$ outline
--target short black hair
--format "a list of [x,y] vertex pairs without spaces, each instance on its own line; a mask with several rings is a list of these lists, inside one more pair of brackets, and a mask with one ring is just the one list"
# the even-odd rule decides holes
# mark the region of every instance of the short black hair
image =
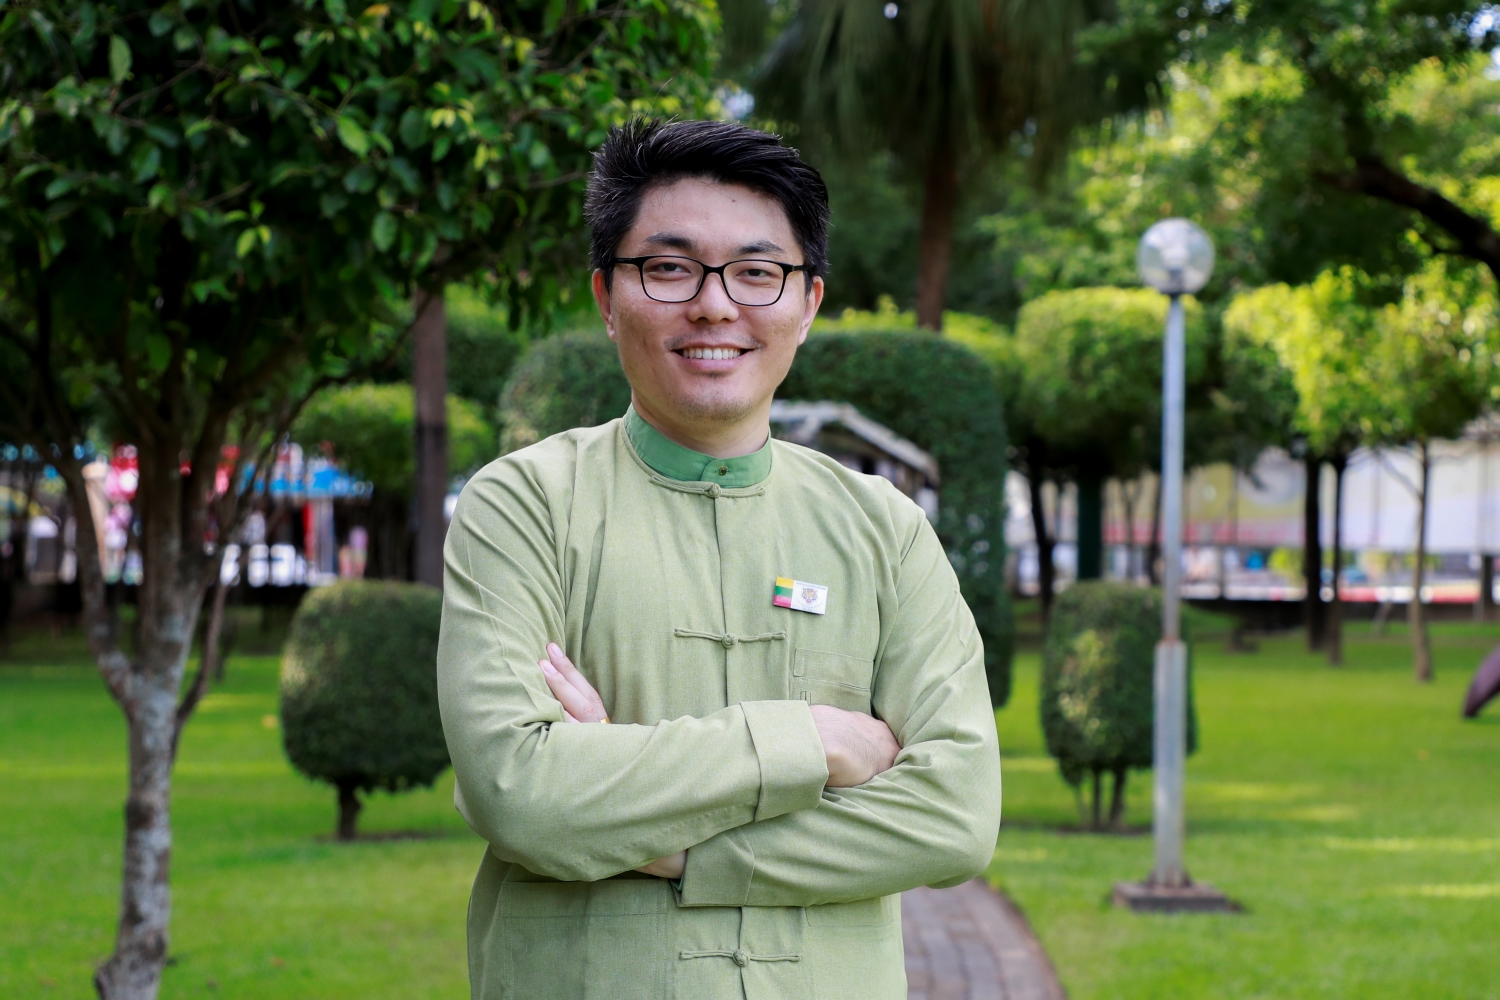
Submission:
[[654,186],[694,177],[740,185],[775,199],[782,207],[799,242],[810,277],[826,274],[829,215],[828,190],[818,171],[802,160],[797,150],[783,144],[780,137],[730,121],[677,121],[637,118],[611,129],[605,142],[595,152],[585,200],[585,220],[591,229],[590,264],[611,279],[610,263],[626,233],[634,225],[643,195]]

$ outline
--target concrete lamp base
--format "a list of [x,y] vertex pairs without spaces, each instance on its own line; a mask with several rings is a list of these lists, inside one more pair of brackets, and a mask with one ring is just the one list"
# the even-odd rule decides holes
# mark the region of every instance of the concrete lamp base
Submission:
[[1115,906],[1142,913],[1213,913],[1240,912],[1243,908],[1211,885],[1195,883],[1175,887],[1150,883],[1120,882],[1114,886],[1112,901]]

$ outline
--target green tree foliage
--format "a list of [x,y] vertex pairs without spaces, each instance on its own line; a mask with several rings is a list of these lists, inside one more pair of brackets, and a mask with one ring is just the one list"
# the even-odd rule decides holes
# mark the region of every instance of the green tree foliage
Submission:
[[1342,663],[1342,610],[1337,577],[1333,583],[1334,598],[1325,612],[1322,596],[1322,548],[1319,502],[1321,464],[1331,463],[1336,477],[1334,508],[1334,566],[1342,566],[1342,484],[1348,457],[1373,431],[1387,408],[1385,395],[1371,377],[1370,363],[1378,340],[1372,298],[1380,293],[1363,274],[1348,266],[1321,274],[1314,282],[1303,286],[1271,285],[1237,296],[1224,315],[1225,331],[1247,345],[1258,343],[1274,351],[1292,379],[1298,400],[1293,427],[1305,456],[1306,469],[1303,567],[1309,648],[1324,648],[1331,664]]
[[[1046,633],[1039,703],[1041,722],[1048,751],[1057,761],[1063,778],[1077,791],[1086,779],[1092,779],[1092,815],[1085,818],[1083,799],[1079,798],[1081,823],[1101,829],[1102,774],[1114,776],[1109,824],[1116,827],[1124,815],[1126,778],[1129,770],[1148,768],[1152,764],[1154,695],[1153,690],[1154,649],[1161,636],[1161,610],[1159,592],[1116,583],[1084,580],[1059,595]],[[1196,715],[1189,681],[1187,753],[1197,751]]]
[[494,420],[500,396],[511,369],[525,351],[532,336],[532,329],[523,325],[513,327],[504,311],[491,305],[472,289],[462,286],[450,286],[446,294],[448,386],[450,392],[480,405],[487,419]]
[[858,162],[888,152],[922,188],[921,228],[917,309],[920,325],[936,330],[941,324],[961,172],[1016,148],[1044,171],[1071,137],[1073,126],[1093,112],[1143,105],[1154,80],[1156,48],[1124,44],[1117,33],[1096,24],[1089,59],[1076,60],[1078,33],[1105,12],[1087,1],[998,3],[991,0],[909,0],[890,18],[881,5],[860,0],[810,0],[801,4],[774,44],[754,84],[755,94],[769,114],[799,123],[808,135]]
[[[1424,573],[1429,471],[1428,444],[1435,438],[1459,436],[1465,425],[1500,398],[1500,382],[1496,379],[1497,323],[1494,281],[1478,270],[1437,259],[1403,281],[1393,301],[1390,284],[1348,266],[1324,272],[1305,286],[1272,285],[1239,295],[1224,314],[1224,326],[1236,336],[1271,347],[1291,374],[1297,393],[1295,429],[1313,457],[1330,462],[1336,473],[1334,566],[1342,565],[1342,473],[1349,454],[1360,445],[1412,446],[1418,452],[1420,476],[1411,486],[1419,505],[1416,585],[1419,589]],[[1422,603],[1419,598],[1410,604],[1416,675],[1430,680],[1431,668]],[[1331,662],[1342,662],[1341,615],[1336,582],[1335,598],[1324,641]],[[1310,560],[1309,591],[1320,585],[1319,560]]]
[[440,591],[422,585],[387,582],[347,581],[308,593],[294,617],[282,661],[280,711],[284,744],[289,760],[303,775],[335,786],[339,800],[338,838],[353,840],[360,803],[356,793],[379,789],[394,792],[430,785],[450,764],[439,711],[435,670],[442,599]]
[[[377,493],[395,496],[404,505],[411,495],[414,471],[414,405],[411,387],[403,382],[380,385],[364,384],[327,388],[311,399],[294,424],[291,436],[312,454],[326,442],[332,446],[333,456],[352,474],[371,483]],[[495,433],[485,420],[480,405],[455,395],[447,396],[449,468],[460,474],[470,474],[497,455]]]
[[3,434],[55,454],[84,538],[93,532],[80,464],[90,424],[105,425],[139,446],[144,568],[136,646],[124,651],[93,546],[80,546],[80,578],[93,656],[130,723],[130,774],[121,919],[114,953],[99,970],[96,986],[105,998],[154,998],[169,945],[170,773],[176,735],[195,703],[178,699],[195,624],[218,563],[203,541],[234,530],[246,511],[241,493],[215,496],[212,486],[224,444],[261,469],[270,447],[311,391],[371,368],[389,354],[399,316],[417,286],[436,287],[491,268],[517,315],[541,307],[559,290],[581,252],[580,203],[589,150],[609,125],[635,110],[686,110],[703,101],[714,19],[712,7],[687,1],[621,0],[599,4],[383,2],[352,10],[341,0],[97,4],[86,0],[17,0],[0,9],[0,334],[24,359],[24,389],[0,379]]
[[[904,310],[915,309],[920,258],[920,220],[914,208],[920,201],[920,189],[906,178],[899,164],[888,152],[850,162],[846,157],[811,154],[829,187],[832,216],[829,249],[831,279],[822,306],[824,316],[847,310],[876,311],[887,295]],[[1013,184],[1035,198],[1022,170],[997,165],[989,171],[966,175],[962,203],[954,224],[946,298],[948,311],[943,318],[945,332],[954,312],[985,315],[1009,322],[1021,303],[1008,256],[1000,253],[986,223]]]
[[983,639],[992,702],[997,708],[1007,703],[1011,691],[1012,613],[1005,582],[1005,489],[1007,444],[1001,403],[991,373],[973,352],[958,344],[907,331],[835,332],[815,334],[801,347],[778,396],[785,399],[844,401],[931,453],[942,474],[938,534],[946,548]]
[[[1500,265],[1500,234],[1496,234],[1484,177],[1491,154],[1451,157],[1455,138],[1496,133],[1492,114],[1463,115],[1464,98],[1428,100],[1443,77],[1465,81],[1464,90],[1495,92],[1494,83],[1482,84],[1484,54],[1500,43],[1500,28],[1487,7],[1455,0],[1416,3],[1345,0],[1271,0],[1182,7],[1184,31],[1197,36],[1196,51],[1228,67],[1238,80],[1217,139],[1229,160],[1252,166],[1251,214],[1270,248],[1288,258],[1272,276],[1304,282],[1329,264],[1351,263],[1375,274],[1416,271],[1424,254],[1420,241],[1407,237],[1413,230],[1422,240],[1495,268]],[[1132,0],[1131,7],[1156,8],[1150,0]]]
[[620,365],[616,346],[601,332],[577,332],[553,337],[535,344],[515,368],[501,396],[501,454],[506,454],[571,428],[594,426],[623,415],[631,400],[629,384]]
[[1374,436],[1378,443],[1412,446],[1419,460],[1419,476],[1414,488],[1418,502],[1417,544],[1414,559],[1414,597],[1408,607],[1416,679],[1430,683],[1434,674],[1422,589],[1426,570],[1426,544],[1430,505],[1431,441],[1455,436],[1487,406],[1493,406],[1500,393],[1496,364],[1500,348],[1500,327],[1497,323],[1494,279],[1471,268],[1459,268],[1440,258],[1405,281],[1400,301],[1385,306],[1378,317],[1380,339],[1373,366],[1376,382],[1386,395],[1388,417]]
[[[910,316],[895,330],[868,329],[864,318],[856,316],[844,321],[852,331],[815,333],[801,348],[777,396],[785,399],[845,401],[931,453],[942,473],[939,531],[983,638],[992,700],[997,707],[1009,700],[1012,643],[1011,610],[1005,586],[1004,493],[1006,441],[1000,403],[990,373],[972,352],[958,345],[915,333]],[[516,368],[504,394],[504,447],[507,452],[575,426],[592,426],[622,414],[629,402],[629,390],[613,344],[601,335],[580,333],[539,341]],[[971,319],[964,326],[983,329],[984,321]]]
[[[1028,303],[1020,312],[1016,328],[1016,352],[1024,374],[1016,407],[1030,414],[1029,432],[1047,456],[1044,467],[1079,474],[1131,477],[1156,465],[1161,427],[1161,354],[1168,299],[1151,290],[1106,287],[1049,293]],[[1191,299],[1186,300],[1188,384],[1203,382],[1208,362],[1209,338],[1201,308]]]
[[[366,577],[404,580],[412,577],[412,505],[415,479],[414,400],[410,383],[388,383],[329,387],[310,400],[291,429],[291,436],[311,455],[328,447],[333,457],[355,476],[371,483],[373,491],[367,500],[347,509],[349,521],[368,530],[370,541]],[[485,407],[455,395],[447,396],[448,470],[459,475],[469,475],[498,454],[496,432],[484,418]]]
[[[511,369],[533,340],[545,336],[555,322],[566,319],[578,300],[572,288],[564,287],[552,309],[541,313],[529,313],[512,323],[510,310],[495,300],[502,291],[486,279],[470,285],[448,285],[445,295],[448,391],[481,406],[486,419],[495,422],[500,395]],[[372,374],[372,382],[412,382],[411,344],[409,339],[391,362]]]
[[[1048,292],[1022,307],[1010,349],[998,347],[992,361],[1004,383],[1015,465],[1027,478],[1031,489],[1033,525],[1038,542],[1044,613],[1050,605],[1052,527],[1046,524],[1041,483],[1071,481],[1078,485],[1080,518],[1090,517],[1090,525],[1080,524],[1080,571],[1086,574],[1083,545],[1087,536],[1099,540],[1103,483],[1110,478],[1131,480],[1160,465],[1162,342],[1168,299],[1152,290],[1103,287]],[[1222,339],[1194,299],[1185,300],[1187,327],[1187,462],[1190,467],[1223,460],[1247,467],[1264,446],[1284,441],[1293,395],[1271,352]]]

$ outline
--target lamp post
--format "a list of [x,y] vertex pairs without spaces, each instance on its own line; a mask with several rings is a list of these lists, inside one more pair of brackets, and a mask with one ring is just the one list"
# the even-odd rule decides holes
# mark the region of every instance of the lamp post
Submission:
[[1161,494],[1163,534],[1163,627],[1154,662],[1154,869],[1145,883],[1118,883],[1114,896],[1116,903],[1136,910],[1165,911],[1209,911],[1231,909],[1235,906],[1213,887],[1192,882],[1184,868],[1184,768],[1186,748],[1187,645],[1182,641],[1180,623],[1182,563],[1185,369],[1185,322],[1181,295],[1199,292],[1212,275],[1214,256],[1212,241],[1198,226],[1185,219],[1168,219],[1154,225],[1143,235],[1138,248],[1138,267],[1142,282],[1170,297],[1164,342]]

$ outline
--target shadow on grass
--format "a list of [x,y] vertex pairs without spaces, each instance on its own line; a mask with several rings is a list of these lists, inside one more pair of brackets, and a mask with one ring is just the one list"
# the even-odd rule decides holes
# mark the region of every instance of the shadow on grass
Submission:
[[1056,833],[1066,835],[1075,835],[1130,838],[1148,836],[1152,833],[1152,826],[1148,824],[1127,824],[1121,827],[1098,829],[1073,823],[1062,824],[1030,819],[1003,819],[1002,830],[1007,829],[1032,832]]
[[314,840],[320,844],[349,845],[385,843],[409,841],[438,841],[467,839],[471,834],[466,830],[393,830],[389,831],[360,832],[351,840],[340,840],[335,834],[327,833],[315,836]]

